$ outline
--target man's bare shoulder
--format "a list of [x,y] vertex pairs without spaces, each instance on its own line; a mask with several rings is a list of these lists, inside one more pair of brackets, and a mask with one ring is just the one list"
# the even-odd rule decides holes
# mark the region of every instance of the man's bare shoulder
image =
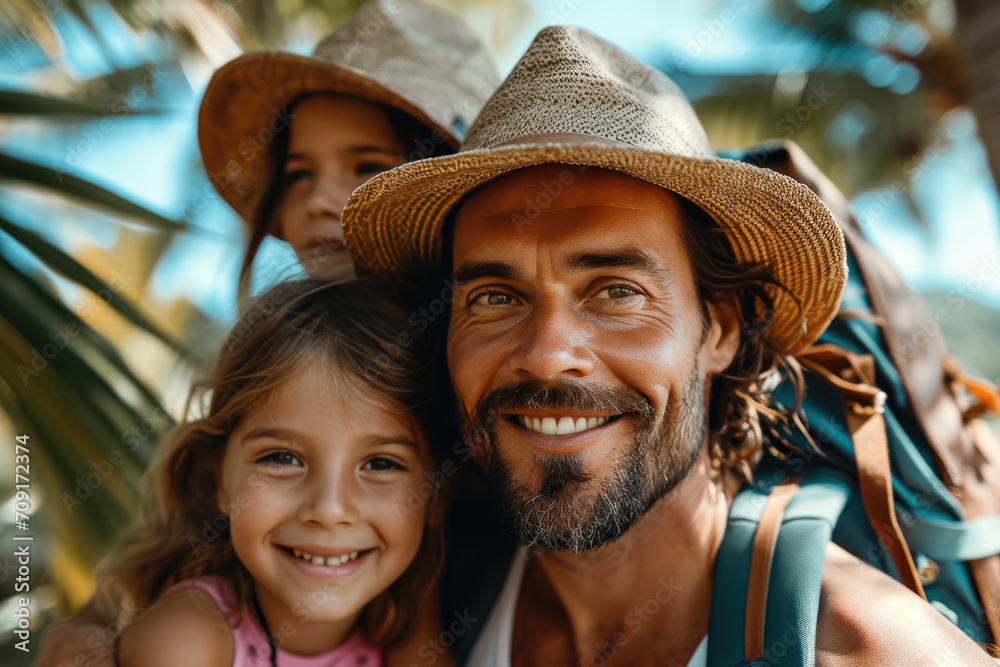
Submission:
[[234,649],[233,636],[222,611],[207,592],[193,587],[174,591],[160,598],[125,631],[120,640],[118,659],[120,667],[155,667],[182,664],[189,667],[232,664]]
[[817,666],[840,667],[868,665],[911,667],[915,665],[996,667],[996,662],[979,646],[924,600],[884,573],[863,562],[832,543],[827,549],[823,574],[817,637]]

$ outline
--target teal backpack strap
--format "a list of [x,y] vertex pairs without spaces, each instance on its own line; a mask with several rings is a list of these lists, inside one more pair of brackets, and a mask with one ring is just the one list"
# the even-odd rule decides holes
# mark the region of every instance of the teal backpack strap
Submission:
[[726,532],[716,558],[709,632],[708,667],[746,667],[814,665],[819,599],[825,553],[834,527],[848,499],[850,484],[844,477],[831,471],[813,473],[803,481],[790,480],[774,485],[755,484],[737,495],[731,508]]

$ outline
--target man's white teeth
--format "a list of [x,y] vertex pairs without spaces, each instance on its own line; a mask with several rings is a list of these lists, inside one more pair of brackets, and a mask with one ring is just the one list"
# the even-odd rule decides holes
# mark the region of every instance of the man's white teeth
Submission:
[[350,553],[332,557],[315,556],[297,549],[292,549],[295,556],[311,562],[318,565],[334,566],[343,564],[350,560],[355,560],[358,556],[359,552],[355,551]]
[[601,426],[607,422],[608,418],[604,417],[593,417],[587,418],[581,417],[574,419],[570,417],[563,417],[558,419],[550,417],[539,418],[520,415],[516,418],[522,426],[536,432],[548,435],[560,435],[577,433]]

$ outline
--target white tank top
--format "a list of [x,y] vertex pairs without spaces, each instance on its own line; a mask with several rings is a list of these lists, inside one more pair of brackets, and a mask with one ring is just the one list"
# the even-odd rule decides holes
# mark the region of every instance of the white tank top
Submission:
[[[477,667],[511,667],[511,651],[516,605],[527,564],[527,550],[522,546],[515,555],[500,595],[490,614],[484,627],[474,646],[467,664]],[[707,667],[708,635],[701,642],[686,667]]]

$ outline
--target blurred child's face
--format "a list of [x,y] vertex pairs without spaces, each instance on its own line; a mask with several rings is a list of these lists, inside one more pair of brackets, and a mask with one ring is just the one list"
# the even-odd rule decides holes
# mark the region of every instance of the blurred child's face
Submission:
[[274,633],[285,621],[302,630],[302,623],[347,621],[351,624],[359,611],[400,576],[416,556],[426,521],[430,487],[424,474],[429,465],[428,446],[419,432],[399,419],[399,411],[365,397],[357,388],[334,380],[335,372],[325,363],[303,365],[268,404],[248,414],[230,436],[219,477],[219,503],[229,517],[234,550],[256,582],[256,590]]
[[284,195],[279,206],[280,234],[291,245],[311,278],[350,279],[354,277],[353,264],[343,244],[341,214],[351,193],[375,175],[401,165],[405,160],[405,151],[382,109],[376,104],[351,96],[330,93],[307,97],[294,107],[290,130],[288,152],[284,173]]

